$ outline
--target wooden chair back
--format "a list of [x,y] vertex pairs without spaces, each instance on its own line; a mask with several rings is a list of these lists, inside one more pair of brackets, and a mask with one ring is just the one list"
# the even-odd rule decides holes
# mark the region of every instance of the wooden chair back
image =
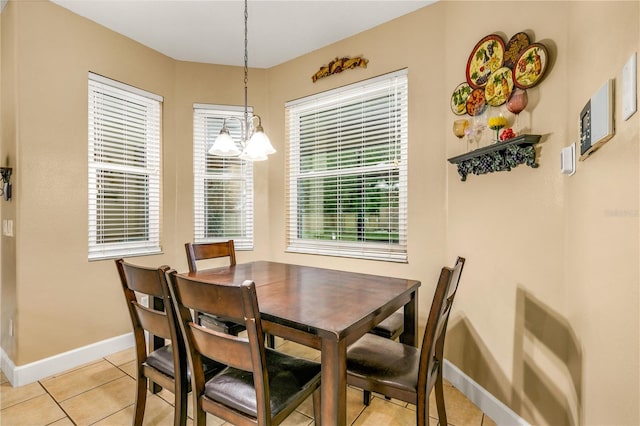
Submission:
[[[185,341],[191,373],[193,396],[194,425],[206,426],[206,413],[210,413],[234,425],[276,425],[281,423],[312,394],[316,424],[322,424],[320,416],[320,391],[321,367],[319,363],[265,348],[263,331],[255,285],[251,280],[240,284],[219,284],[206,282],[170,271],[168,275],[169,288]],[[190,314],[191,309],[211,315],[221,316],[244,324],[248,337],[242,337],[226,332],[201,326],[193,321]],[[228,366],[208,381],[202,374],[202,362],[210,359]]]
[[[133,328],[137,363],[137,388],[136,405],[134,413],[134,425],[141,425],[143,420],[146,397],[147,379],[156,385],[151,386],[153,391],[158,391],[156,384],[175,393],[175,414],[174,423],[183,425],[186,421],[186,397],[188,390],[186,363],[186,353],[181,332],[177,324],[166,281],[166,272],[170,269],[167,265],[156,268],[139,266],[128,263],[121,259],[115,261],[119,275]],[[171,344],[171,352],[164,351],[163,356],[173,355],[173,377],[153,367],[147,360],[154,351],[153,345],[156,338],[169,340]],[[149,303],[148,307],[139,302],[136,293],[142,296],[147,296]],[[145,330],[154,336],[147,347],[145,339]]]
[[[258,424],[271,424],[271,415],[264,337],[254,282],[246,281],[241,284],[211,284],[179,276],[173,271],[169,276],[169,284],[174,296],[180,324],[187,344],[187,352],[193,374],[192,385],[194,396],[195,412],[199,411],[202,400],[196,396],[203,394],[204,380],[201,367],[202,357],[206,357],[235,368],[252,374],[256,392],[257,402]],[[245,325],[247,332],[247,338],[224,333],[201,326],[192,321],[189,309],[213,315],[225,317]],[[207,407],[207,411],[226,419],[235,424],[248,424],[246,416],[224,405],[210,402]]]
[[185,248],[190,272],[196,272],[197,268],[196,261],[225,257],[229,257],[231,266],[236,265],[235,248],[233,239],[225,242],[207,243],[193,244],[195,243],[186,243]]
[[[420,357],[417,392],[417,409],[421,409],[420,401],[426,401],[436,381],[442,379],[442,371],[444,358],[443,354],[444,344],[449,316],[465,261],[463,257],[458,257],[454,268],[443,267],[436,287],[424,334]],[[438,412],[445,416],[444,405],[438,408]],[[438,398],[437,404],[440,405],[442,399]]]
[[416,405],[416,425],[421,426],[429,425],[429,395],[434,388],[439,424],[447,425],[444,397],[442,369],[444,359],[443,352],[447,323],[465,260],[460,256],[453,268],[443,267],[436,286],[425,330],[421,347],[417,348],[371,333],[366,334],[347,348],[347,379],[349,384],[364,389],[364,404],[368,405],[370,392],[378,392],[390,398],[395,398]]

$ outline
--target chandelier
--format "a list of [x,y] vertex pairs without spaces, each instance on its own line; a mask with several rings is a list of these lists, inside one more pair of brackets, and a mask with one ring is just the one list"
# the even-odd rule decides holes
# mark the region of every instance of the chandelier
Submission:
[[[263,129],[260,116],[252,114],[250,118],[248,111],[248,1],[245,0],[244,5],[244,121],[237,117],[228,117],[224,119],[222,127],[219,134],[208,152],[211,155],[227,157],[238,157],[244,160],[253,161],[259,161],[266,160],[267,156],[276,152],[269,140]],[[226,124],[228,120],[239,120],[241,129],[241,139],[238,144],[232,138]],[[259,123],[254,127],[255,118]]]

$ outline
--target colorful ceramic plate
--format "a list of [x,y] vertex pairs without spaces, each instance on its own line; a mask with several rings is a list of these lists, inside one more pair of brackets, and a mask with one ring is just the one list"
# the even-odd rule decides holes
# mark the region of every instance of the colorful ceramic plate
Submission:
[[487,107],[484,93],[485,93],[484,89],[480,88],[473,90],[469,96],[466,102],[466,107],[467,113],[471,116],[476,116],[482,114]]
[[451,109],[454,114],[458,115],[462,115],[466,113],[466,102],[472,90],[468,83],[464,82],[457,86],[453,92],[451,99]]
[[483,87],[487,84],[488,78],[490,74],[503,66],[504,58],[504,42],[500,36],[493,34],[485,37],[476,44],[468,59],[466,70],[466,75],[467,81],[471,87],[475,89]]
[[517,59],[516,64],[513,70],[513,80],[515,85],[523,90],[534,86],[540,82],[546,70],[546,66],[548,61],[548,56],[546,48],[541,43],[533,43],[526,48]]
[[491,74],[485,87],[485,98],[488,105],[493,106],[500,106],[506,102],[512,92],[514,84],[512,77],[512,70],[507,67],[502,67]]
[[504,66],[508,67],[513,69],[517,60],[524,48],[530,45],[530,40],[527,34],[523,32],[519,32],[513,35],[506,45],[505,49],[504,58]]

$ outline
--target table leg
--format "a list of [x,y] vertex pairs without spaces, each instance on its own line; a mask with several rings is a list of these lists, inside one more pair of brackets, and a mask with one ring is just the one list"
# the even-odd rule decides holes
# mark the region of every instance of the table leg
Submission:
[[418,341],[417,335],[418,329],[418,323],[417,288],[411,295],[411,300],[404,306],[404,330],[399,339],[402,343],[416,347]]
[[321,425],[342,426],[346,425],[346,343],[344,339],[340,340],[335,340],[335,338],[323,338],[321,344],[321,362],[322,366],[321,387]]

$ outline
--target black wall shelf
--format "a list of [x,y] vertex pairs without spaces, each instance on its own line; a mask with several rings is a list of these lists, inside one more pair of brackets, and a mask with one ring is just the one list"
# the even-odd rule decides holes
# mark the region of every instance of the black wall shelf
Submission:
[[536,157],[536,151],[534,145],[539,142],[541,135],[521,135],[503,142],[495,143],[455,157],[449,158],[449,162],[457,165],[457,169],[462,181],[465,181],[468,174],[474,174],[478,175],[488,173],[500,171],[509,171],[513,168],[521,164],[525,164],[533,168],[537,168]]

